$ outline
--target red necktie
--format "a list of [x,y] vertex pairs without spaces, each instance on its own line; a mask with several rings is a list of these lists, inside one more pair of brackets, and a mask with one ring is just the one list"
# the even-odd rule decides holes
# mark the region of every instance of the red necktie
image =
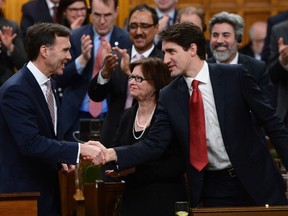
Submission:
[[[104,43],[105,37],[100,37],[101,42],[96,55],[94,63],[94,67],[93,71],[92,78],[95,77],[100,70],[103,64],[104,56],[103,58]],[[98,116],[102,111],[102,103],[100,102],[96,102],[90,99],[89,106],[89,111],[90,113],[94,118]]]
[[190,161],[191,165],[199,171],[200,171],[207,165],[208,161],[208,157],[206,139],[205,121],[204,110],[203,102],[201,93],[199,89],[198,88],[199,81],[195,80],[193,80],[192,84],[193,90],[192,95],[190,98]]

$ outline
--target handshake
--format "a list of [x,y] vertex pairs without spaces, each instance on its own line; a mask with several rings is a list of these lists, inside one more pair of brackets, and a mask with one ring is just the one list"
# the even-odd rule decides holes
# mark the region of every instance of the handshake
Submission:
[[116,153],[113,148],[110,148],[108,149],[101,144],[100,142],[96,141],[89,141],[80,145],[80,153],[84,160],[86,160],[90,161],[95,165],[102,165],[108,162],[113,161],[117,161],[117,157]]

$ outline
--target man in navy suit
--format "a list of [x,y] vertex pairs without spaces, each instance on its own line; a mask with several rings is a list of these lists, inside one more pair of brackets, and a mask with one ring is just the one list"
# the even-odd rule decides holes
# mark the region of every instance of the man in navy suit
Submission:
[[53,82],[52,87],[51,94],[46,94],[48,87],[53,75],[62,75],[65,63],[72,58],[69,52],[70,44],[69,40],[70,30],[62,25],[44,23],[30,27],[27,33],[26,40],[28,57],[30,61],[19,71],[4,83],[0,89],[0,193],[31,192],[40,192],[38,203],[38,216],[60,216],[60,202],[58,172],[58,168],[62,166],[65,171],[69,172],[79,160],[79,154],[86,156],[101,158],[99,149],[89,145],[92,141],[82,145],[76,142],[57,141],[61,134],[61,122],[57,121],[59,118],[57,94],[53,94]]
[[[118,0],[110,0],[106,1],[102,0],[93,0],[91,2],[92,24],[84,26],[72,32],[70,39],[72,60],[67,65],[62,76],[57,78],[58,85],[64,89],[62,101],[61,113],[63,122],[63,132],[64,134],[63,139],[68,140],[73,140],[73,132],[79,130],[79,120],[83,118],[87,119],[94,118],[89,111],[89,103],[90,99],[88,95],[88,87],[91,80],[94,66],[94,60],[101,43],[100,37],[105,37],[105,40],[110,42],[111,46],[117,45],[121,48],[127,48],[131,46],[128,34],[126,31],[114,25],[118,12]],[[102,111],[99,116],[94,117],[102,120],[106,114],[108,109],[106,101],[102,101]]]
[[[164,61],[168,66],[172,75],[177,77],[167,86],[161,90],[154,123],[145,139],[131,146],[124,146],[106,150],[102,147],[106,161],[115,161],[119,170],[125,169],[160,157],[167,146],[172,137],[176,137],[178,146],[183,152],[187,173],[191,206],[196,207],[202,204],[206,206],[242,206],[287,205],[288,203],[285,193],[286,186],[280,171],[276,166],[265,142],[259,137],[261,128],[254,124],[255,119],[263,126],[282,159],[284,166],[288,169],[288,132],[285,126],[271,106],[266,96],[257,85],[254,77],[250,75],[242,65],[212,64],[205,62],[205,37],[200,28],[190,23],[181,23],[174,25],[159,35],[162,40],[162,49],[164,53]],[[204,108],[206,141],[208,153],[208,163],[205,168],[199,171],[190,164],[190,145],[189,100],[192,93],[191,84],[193,80],[200,81],[199,88],[202,94]]]
[[22,9],[22,16],[20,24],[21,30],[25,37],[26,32],[28,28],[36,23],[41,22],[53,22],[53,14],[54,12],[52,8],[59,5],[60,0],[33,0],[23,4]]

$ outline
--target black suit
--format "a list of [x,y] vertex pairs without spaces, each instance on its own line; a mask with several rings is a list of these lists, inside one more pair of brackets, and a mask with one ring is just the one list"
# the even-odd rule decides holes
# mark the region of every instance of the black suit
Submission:
[[[106,98],[108,99],[108,112],[106,116],[102,127],[101,138],[101,143],[107,147],[112,147],[112,141],[116,131],[123,112],[124,111],[127,95],[128,77],[124,74],[119,66],[118,66],[112,74],[110,81],[104,85],[97,84],[98,75],[91,81],[88,92],[91,99],[95,101],[101,101]],[[150,53],[149,57],[154,57],[163,58],[163,53],[155,47],[151,53]],[[131,56],[131,50],[128,50],[129,55]]]
[[22,9],[22,16],[20,24],[21,29],[23,34],[26,35],[26,32],[28,28],[36,23],[41,22],[53,22],[52,18],[50,14],[48,6],[46,0],[33,0],[23,4]]
[[270,42],[271,52],[271,56],[268,69],[272,81],[276,86],[277,84],[277,110],[280,116],[285,122],[288,127],[288,117],[287,113],[288,109],[288,102],[287,98],[288,90],[288,77],[287,70],[283,68],[281,64],[280,63],[279,58],[278,41],[281,36],[284,40],[284,44],[288,44],[288,18],[287,21],[286,21],[279,23],[272,28],[271,40]]
[[[280,154],[284,166],[288,169],[288,132],[284,125],[277,116],[274,109],[270,106],[266,96],[261,92],[255,82],[255,78],[245,71],[242,65],[208,64],[213,93],[220,129],[223,139],[225,148],[231,162],[234,167],[239,180],[256,204],[262,206],[266,204],[273,205],[287,205],[288,203],[285,194],[286,185],[279,170],[275,165],[275,163],[265,143],[259,136],[260,127],[255,128],[251,111],[254,113],[258,122],[262,124],[275,147]],[[189,93],[187,84],[183,76],[179,76],[167,86],[161,90],[155,117],[155,121],[145,139],[131,146],[124,146],[115,148],[117,155],[117,161],[119,169],[125,169],[160,157],[170,142],[173,136],[176,136],[178,148],[183,151],[188,177],[190,196],[190,202],[193,207],[198,206],[200,202],[205,171],[199,172],[189,164]]]
[[288,20],[288,10],[285,11],[280,13],[274,16],[269,17],[268,21],[267,22],[267,32],[263,49],[261,56],[261,59],[266,62],[268,62],[270,58],[270,47],[271,35],[273,26],[277,24],[286,20]]
[[[175,140],[170,143],[168,148],[161,157],[160,159],[143,164],[136,167],[136,171],[122,178],[125,182],[125,187],[121,210],[121,215],[128,216],[175,216],[175,210],[174,205],[176,201],[183,200],[187,200],[187,194],[184,179],[185,165],[182,153],[178,148]],[[132,145],[137,141],[133,136],[132,131],[134,124],[135,117],[138,105],[134,105],[123,113],[113,144],[114,142],[117,146]],[[142,139],[146,136],[150,129],[150,127],[148,127],[140,139]],[[153,117],[150,125],[152,125],[156,117]]]

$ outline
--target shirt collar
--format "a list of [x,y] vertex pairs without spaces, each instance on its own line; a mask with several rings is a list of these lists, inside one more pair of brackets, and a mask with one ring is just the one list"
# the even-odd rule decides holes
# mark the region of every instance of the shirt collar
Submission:
[[[154,45],[153,43],[152,47],[140,55],[143,55],[145,57],[149,57],[149,56],[153,50],[154,49]],[[134,57],[135,59],[136,54],[140,54],[136,51],[134,44],[132,47],[131,54],[131,61]]]
[[200,81],[200,83],[208,84],[206,83],[208,83],[210,78],[209,74],[209,70],[208,65],[206,61],[205,60],[202,68],[201,68],[199,72],[196,76],[195,78],[189,77],[185,77],[184,75],[184,78],[186,82],[189,89],[193,88],[191,86],[192,82],[194,79]]
[[30,60],[27,65],[27,67],[31,72],[35,78],[37,82],[39,85],[40,86],[44,85],[50,78],[48,78],[33,64]]

